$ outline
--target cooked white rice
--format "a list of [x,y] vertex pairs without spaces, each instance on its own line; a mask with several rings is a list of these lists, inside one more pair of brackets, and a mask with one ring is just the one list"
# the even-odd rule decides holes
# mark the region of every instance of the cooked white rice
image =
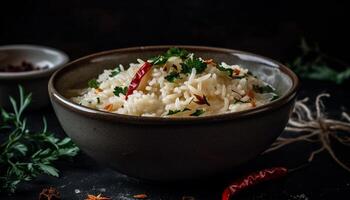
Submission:
[[[138,59],[138,63],[131,63],[127,69],[120,65],[119,67],[120,71],[117,75],[113,76],[113,69],[106,70],[98,76],[97,82],[99,83],[99,88],[87,88],[83,90],[79,97],[73,97],[73,101],[87,107],[109,112],[129,115],[144,116],[179,117],[184,116],[202,116],[234,112],[250,109],[270,102],[276,94],[272,92],[266,93],[255,92],[254,87],[265,87],[267,84],[248,73],[248,70],[236,65],[229,65],[225,63],[221,63],[221,67],[234,70],[240,73],[235,75],[243,78],[233,78],[218,69],[217,64],[213,62],[208,63],[206,69],[199,75],[194,67],[190,74],[182,74],[172,83],[165,78],[170,74],[169,69],[175,65],[177,69],[181,69],[182,58],[176,57],[170,57],[166,63],[161,67],[152,66],[151,76],[142,90],[136,90],[126,99],[125,95],[121,93],[117,96],[113,93],[116,87],[128,87],[134,76],[145,61]],[[201,103],[199,97],[205,97],[208,103],[207,104]]]

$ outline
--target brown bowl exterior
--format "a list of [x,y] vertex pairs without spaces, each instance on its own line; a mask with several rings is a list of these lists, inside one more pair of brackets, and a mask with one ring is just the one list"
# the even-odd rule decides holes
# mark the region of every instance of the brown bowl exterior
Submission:
[[[265,106],[242,112],[195,118],[176,118],[142,117],[114,114],[83,107],[68,100],[69,95],[65,94],[69,88],[79,85],[84,85],[88,79],[95,76],[110,63],[126,63],[134,61],[134,57],[166,50],[169,46],[155,46],[124,49],[104,52],[86,57],[70,63],[54,74],[49,83],[49,92],[55,112],[64,130],[83,151],[95,159],[121,172],[134,177],[150,180],[167,181],[199,178],[213,175],[227,171],[255,157],[268,148],[284,129],[294,105],[298,81],[297,77],[288,69],[275,61],[248,53],[232,50],[206,47],[188,46],[180,46],[196,53],[204,57],[209,55],[216,59],[228,60],[237,54],[246,55],[239,59],[251,62],[263,61],[269,67],[278,67],[287,80],[284,84],[290,84],[280,99]],[[79,79],[70,78],[75,72]],[[253,71],[259,71],[257,67],[251,66]]]

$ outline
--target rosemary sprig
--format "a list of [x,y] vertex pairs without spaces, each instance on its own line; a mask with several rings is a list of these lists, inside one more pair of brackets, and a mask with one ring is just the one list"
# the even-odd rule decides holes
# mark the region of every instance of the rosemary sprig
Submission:
[[31,94],[25,94],[23,88],[19,86],[19,100],[18,104],[14,98],[10,97],[10,101],[14,112],[9,112],[2,108],[0,108],[1,115],[0,118],[0,134],[4,134],[4,141],[0,141],[0,192],[15,192],[17,185],[23,181],[29,181],[44,173],[52,176],[59,177],[58,170],[53,165],[53,161],[60,159],[62,157],[74,157],[79,151],[78,147],[68,138],[59,139],[52,133],[47,130],[47,123],[44,117],[43,120],[43,129],[40,131],[34,131],[29,129],[26,118],[22,116],[24,111],[27,108],[31,101]]
[[[350,78],[350,65],[336,58],[330,56],[322,52],[317,44],[312,46],[307,43],[305,39],[301,40],[300,48],[302,52],[302,55],[298,57],[291,63],[287,64],[291,69],[297,73],[300,77],[309,79],[329,81],[333,82],[337,84],[341,84]],[[342,71],[338,71],[334,69],[330,66],[330,62],[346,68]]]

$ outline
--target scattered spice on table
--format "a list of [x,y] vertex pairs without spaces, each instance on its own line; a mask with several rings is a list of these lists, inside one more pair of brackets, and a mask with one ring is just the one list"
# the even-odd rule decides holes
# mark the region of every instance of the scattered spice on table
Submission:
[[30,71],[43,70],[48,68],[48,66],[41,67],[33,65],[31,62],[23,61],[21,63],[17,65],[13,64],[9,64],[5,66],[1,67],[0,68],[0,72],[25,72]]
[[149,197],[145,194],[137,194],[132,196],[134,197],[132,198],[139,199],[145,199]]
[[53,187],[48,187],[50,188],[44,188],[40,194],[39,195],[39,200],[61,200],[61,197],[59,191],[57,189]]
[[324,151],[328,152],[335,162],[345,169],[350,172],[350,167],[338,159],[331,145],[331,140],[334,140],[346,146],[350,146],[350,117],[348,113],[342,112],[343,120],[334,119],[328,118],[324,111],[324,105],[321,99],[324,97],[330,97],[330,94],[319,94],[316,98],[315,104],[316,110],[314,113],[306,103],[308,102],[309,98],[297,101],[292,115],[285,130],[294,133],[292,136],[283,135],[276,140],[268,150],[263,153],[271,152],[293,143],[303,141],[310,142],[314,144],[318,143],[321,146],[309,155],[308,161],[311,162],[316,155]]
[[243,190],[244,190],[259,183],[270,180],[279,178],[284,176],[287,175],[288,171],[286,168],[282,167],[273,167],[275,168],[271,168],[258,171],[250,174],[234,182],[227,187],[225,189],[222,194],[222,200],[229,200],[230,198]]
[[103,194],[98,194],[97,196],[89,194],[87,195],[87,199],[84,200],[111,200],[111,198],[109,197],[105,197],[101,195]]

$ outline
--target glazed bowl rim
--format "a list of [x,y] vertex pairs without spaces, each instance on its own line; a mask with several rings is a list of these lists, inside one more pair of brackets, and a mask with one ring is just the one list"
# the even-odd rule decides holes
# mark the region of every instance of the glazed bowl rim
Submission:
[[[145,46],[125,48],[109,50],[91,54],[75,60],[65,65],[51,76],[48,87],[51,101],[55,101],[69,110],[86,116],[90,118],[100,119],[117,122],[121,122],[137,124],[160,124],[165,123],[186,124],[219,121],[250,117],[259,114],[267,113],[284,105],[293,100],[296,96],[299,86],[299,80],[295,73],[291,71],[288,67],[272,59],[266,57],[243,51],[231,49],[205,46],[181,45],[158,45],[156,46]],[[247,110],[236,112],[213,115],[198,117],[175,117],[171,118],[163,117],[152,117],[138,116],[114,113],[94,109],[80,105],[66,98],[57,91],[55,87],[55,83],[61,73],[69,70],[71,66],[80,62],[115,53],[127,53],[132,52],[152,50],[154,51],[167,49],[171,47],[177,47],[192,50],[199,50],[212,52],[229,53],[238,53],[259,58],[278,66],[280,70],[292,80],[292,87],[282,96],[276,100],[255,108]]]
[[9,45],[6,45],[0,46],[0,51],[7,50],[22,50],[47,51],[52,52],[61,58],[61,62],[52,66],[47,69],[30,71],[26,72],[0,72],[0,80],[7,80],[28,79],[41,77],[45,77],[50,75],[54,72],[61,67],[63,67],[69,60],[69,58],[67,54],[60,50],[50,47],[40,45],[24,44],[13,44]]

